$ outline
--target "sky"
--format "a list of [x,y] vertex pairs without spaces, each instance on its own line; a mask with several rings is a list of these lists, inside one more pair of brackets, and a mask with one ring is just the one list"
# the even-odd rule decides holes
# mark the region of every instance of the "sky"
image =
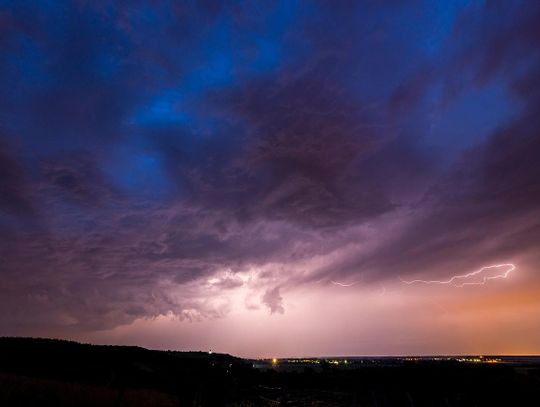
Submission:
[[464,354],[540,354],[540,1],[374,1],[82,1],[0,1],[0,11],[0,335],[55,337],[87,342],[138,345],[157,349],[212,350],[247,357]]

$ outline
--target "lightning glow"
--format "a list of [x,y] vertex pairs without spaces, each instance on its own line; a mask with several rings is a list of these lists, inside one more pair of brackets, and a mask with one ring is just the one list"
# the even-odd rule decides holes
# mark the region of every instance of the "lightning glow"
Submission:
[[[457,287],[462,287],[468,285],[484,285],[488,280],[505,279],[510,275],[510,273],[516,269],[515,265],[511,263],[505,263],[503,264],[498,264],[489,266],[485,266],[478,270],[466,274],[453,276],[447,280],[423,280],[417,279],[408,281],[398,277],[400,281],[408,285],[415,284],[432,284],[451,285]],[[500,268],[505,268],[506,270],[502,273],[491,276],[487,275],[483,275],[481,281],[474,282],[462,281],[483,273],[484,271],[492,269],[498,269]]]
[[347,284],[346,283],[342,283],[331,280],[331,283],[338,286],[345,287],[350,287],[356,284],[355,282]]

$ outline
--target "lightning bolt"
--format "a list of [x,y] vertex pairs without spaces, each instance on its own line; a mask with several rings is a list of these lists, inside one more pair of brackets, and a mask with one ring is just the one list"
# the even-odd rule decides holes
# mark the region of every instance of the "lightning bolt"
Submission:
[[[467,285],[484,285],[488,280],[502,279],[506,279],[512,271],[516,269],[515,265],[511,263],[506,263],[504,264],[499,264],[483,267],[480,269],[466,274],[453,276],[447,280],[419,280],[421,279],[407,281],[398,276],[400,281],[408,285],[417,283],[422,284],[446,284],[458,287],[463,287]],[[481,281],[475,282],[463,281],[465,280],[482,273],[486,270],[494,269],[498,269],[501,268],[506,268],[504,272],[491,276],[483,275]]]
[[356,284],[356,282],[351,283],[347,284],[338,282],[331,280],[331,283],[338,286],[345,287],[350,287]]

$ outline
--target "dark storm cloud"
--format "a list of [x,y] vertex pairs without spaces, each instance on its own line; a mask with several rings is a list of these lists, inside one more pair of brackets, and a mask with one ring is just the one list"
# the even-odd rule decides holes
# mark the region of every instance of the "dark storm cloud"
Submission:
[[[474,80],[480,83],[493,79],[498,74],[513,76],[519,72],[518,68],[526,68],[531,56],[538,53],[538,42],[540,38],[540,30],[537,23],[540,12],[540,5],[534,2],[525,1],[512,4],[500,1],[488,3],[478,11],[462,15],[456,26],[456,31],[463,31],[469,38],[455,61],[455,65],[467,68],[474,67],[472,71]],[[507,18],[510,14],[514,18]]]
[[248,221],[263,219],[272,219],[304,224],[309,227],[341,226],[389,211],[393,206],[381,189],[373,171],[368,175],[359,162],[376,154],[392,134],[366,113],[364,106],[343,88],[333,89],[333,83],[338,77],[337,60],[323,60],[307,71],[282,83],[267,80],[254,82],[219,100],[219,104],[226,106],[232,116],[244,121],[243,125],[231,124],[217,130],[212,139],[201,141],[189,141],[189,135],[181,137],[168,135],[159,147],[166,158],[173,177],[185,185],[197,203]]
[[[0,160],[1,289],[1,332],[12,333],[32,329],[105,329],[143,318],[172,313],[182,319],[217,318],[229,312],[231,291],[247,288],[254,292],[245,305],[255,310],[255,297],[273,313],[283,313],[287,287],[309,281],[327,281],[332,277],[381,279],[448,266],[458,258],[469,265],[528,254],[539,239],[536,220],[538,163],[538,65],[538,8],[534,4],[445,5],[438,8],[428,1],[409,7],[391,2],[290,2],[272,4],[195,2],[58,3],[19,2],[1,11]],[[454,140],[452,130],[462,129],[457,122],[441,137],[432,124],[449,109],[466,109],[472,87],[481,93],[494,84],[508,91],[515,117],[483,117],[497,131],[473,135],[471,140]]]
[[47,151],[76,148],[89,144],[100,143],[120,136],[123,114],[131,108],[136,89],[132,80],[137,70],[125,62],[129,51],[125,36],[117,26],[110,23],[109,16],[101,14],[89,7],[80,6],[75,3],[49,3],[19,2],[3,12],[11,22],[4,50],[2,83],[3,100],[10,102],[3,112],[3,125],[12,129],[15,134],[30,146]]
[[12,156],[12,152],[6,147],[0,144],[0,206],[2,210],[10,214],[31,215],[33,211],[30,195],[30,187],[23,169],[16,158]]
[[[372,278],[379,278],[386,273],[390,276],[408,273],[434,275],[438,270],[443,275],[448,275],[448,270],[464,270],[498,262],[525,260],[535,258],[540,237],[537,219],[539,214],[540,190],[536,181],[540,175],[540,163],[536,158],[540,149],[540,121],[538,75],[540,71],[540,33],[533,22],[540,17],[540,9],[535,5],[517,10],[514,19],[507,19],[508,3],[501,3],[496,6],[492,4],[463,17],[457,25],[458,29],[484,28],[462,48],[458,47],[456,60],[440,76],[447,82],[468,79],[471,87],[487,81],[503,81],[507,83],[509,96],[518,99],[523,111],[513,120],[503,123],[482,142],[464,152],[442,177],[438,178],[415,205],[410,208],[408,216],[414,221],[391,240],[391,244],[382,246],[368,256],[359,257],[354,254],[333,267],[333,272],[343,275],[360,270],[373,272]],[[412,89],[418,88],[421,92],[411,91],[418,100],[426,89],[426,83],[438,79],[428,74],[420,82],[412,77],[410,84]],[[462,88],[454,91],[453,97],[458,98],[458,93],[465,92]],[[517,64],[520,68],[512,71]]]
[[[88,205],[93,206],[102,204],[116,193],[115,188],[102,172],[96,158],[87,152],[82,151],[48,157],[40,163],[40,167],[42,179],[41,188],[52,188],[51,194],[57,197],[63,198],[67,201],[71,201],[83,206]],[[116,200],[122,197],[117,195]]]
[[429,274],[445,265],[459,269],[479,267],[487,263],[503,262],[529,256],[535,252],[540,238],[537,220],[538,214],[539,190],[535,181],[540,174],[540,167],[536,158],[540,146],[537,135],[540,123],[537,118],[540,112],[536,110],[497,132],[485,143],[467,152],[447,178],[426,195],[421,214],[410,214],[419,219],[388,247],[384,247],[369,258],[362,260],[356,267],[371,269],[388,270],[393,274],[398,270],[403,273],[424,271]]

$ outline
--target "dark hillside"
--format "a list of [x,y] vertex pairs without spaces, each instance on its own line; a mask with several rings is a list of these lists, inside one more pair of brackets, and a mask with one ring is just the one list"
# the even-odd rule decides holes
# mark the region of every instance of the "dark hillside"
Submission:
[[[21,338],[0,338],[0,371],[3,375],[0,380],[2,397],[6,397],[6,387],[17,386],[22,389],[23,385],[38,386],[41,390],[45,387],[60,387],[68,389],[78,386],[84,391],[78,391],[81,395],[85,392],[95,393],[97,391],[103,393],[102,400],[108,392],[111,399],[124,399],[123,394],[130,394],[134,389],[143,390],[150,394],[163,393],[188,404],[196,400],[211,405],[220,401],[238,398],[238,378],[244,377],[251,369],[249,364],[243,360],[228,355],[197,352],[154,351],[138,347],[122,346],[98,346],[60,340]],[[40,381],[25,379],[23,384],[13,385],[22,376],[40,379]],[[211,393],[205,390],[212,389]]]
[[413,407],[430,406],[538,406],[540,398],[540,360],[534,357],[526,358],[400,358],[299,359],[269,361],[249,361],[222,354],[198,352],[154,351],[138,347],[89,345],[59,340],[19,338],[0,338],[0,406],[182,406],[370,406],[379,407],[402,406]]

